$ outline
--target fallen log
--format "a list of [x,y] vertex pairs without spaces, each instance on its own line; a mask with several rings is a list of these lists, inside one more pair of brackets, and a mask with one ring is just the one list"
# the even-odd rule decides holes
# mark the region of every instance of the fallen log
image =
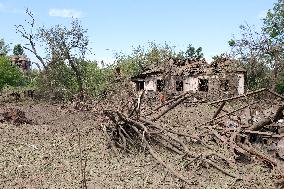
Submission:
[[156,111],[161,108],[179,99],[188,94],[190,92],[186,92],[182,94],[168,101],[167,101],[164,103],[153,109],[153,111]]
[[218,115],[222,110],[226,103],[225,101],[221,103],[221,104],[215,113],[214,112],[213,118],[216,118]]
[[237,109],[232,111],[225,114],[212,119],[201,124],[194,126],[196,127],[200,127],[206,125],[215,121],[224,117],[228,116],[244,109],[250,106],[260,102],[261,101],[258,101],[254,102],[250,104],[243,106]]
[[263,88],[261,89],[249,92],[245,94],[232,97],[219,100],[215,101],[209,102],[209,105],[216,104],[216,103],[225,102],[241,98],[256,94],[267,90],[266,88]]
[[151,119],[151,121],[155,121],[157,120],[168,112],[172,109],[179,105],[181,103],[189,97],[187,95],[183,97],[171,105],[157,116]]
[[283,118],[283,115],[284,105],[278,105],[276,109],[276,113],[268,117],[261,119],[261,120],[250,127],[249,126],[249,130],[256,131],[260,130],[265,126],[273,123],[274,122],[278,121],[279,119]]
[[243,133],[250,134],[254,134],[259,135],[264,137],[275,138],[283,138],[284,136],[284,134],[277,134],[270,132],[265,132],[255,131],[249,130],[245,130],[241,132]]

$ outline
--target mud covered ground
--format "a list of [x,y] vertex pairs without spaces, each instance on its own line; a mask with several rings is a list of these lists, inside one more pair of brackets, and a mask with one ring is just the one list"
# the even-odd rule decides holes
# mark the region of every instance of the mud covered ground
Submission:
[[[27,117],[33,123],[17,125],[5,122],[0,123],[0,188],[81,188],[82,182],[82,166],[86,175],[87,188],[196,188],[276,188],[273,178],[273,170],[268,166],[260,161],[252,159],[247,162],[237,162],[229,171],[239,174],[244,180],[237,180],[226,175],[212,167],[197,161],[196,163],[187,166],[187,162],[169,150],[156,146],[157,150],[164,161],[173,167],[192,183],[190,186],[181,181],[156,162],[150,154],[142,149],[133,148],[127,152],[110,146],[110,142],[105,132],[106,126],[110,123],[101,115],[94,111],[81,111],[59,104],[53,104],[30,101],[4,103],[0,104],[0,112],[10,107],[16,108],[25,112]],[[191,125],[211,119],[215,109],[207,106],[198,105],[187,107],[183,104],[178,106],[163,117],[158,122],[180,132],[189,132],[195,128]],[[195,152],[210,152],[210,150],[193,141],[189,143],[189,149]],[[212,143],[213,150],[229,158],[231,157],[226,147],[219,146],[214,149],[216,144]]]

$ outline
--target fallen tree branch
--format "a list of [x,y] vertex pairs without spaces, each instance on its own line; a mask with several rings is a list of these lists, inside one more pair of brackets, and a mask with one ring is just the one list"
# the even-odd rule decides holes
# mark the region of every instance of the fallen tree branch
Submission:
[[184,133],[182,133],[170,130],[171,129],[164,128],[158,125],[157,123],[147,120],[146,119],[141,117],[141,118],[138,119],[143,122],[153,126],[161,130],[162,131],[166,131],[170,133],[175,134],[179,136],[189,137],[190,138],[200,142],[205,145],[207,145],[196,135],[192,135]]
[[192,185],[192,183],[191,183],[184,177],[177,172],[170,166],[165,163],[161,158],[153,149],[149,144],[143,136],[143,138],[145,143],[147,148],[148,148],[149,152],[158,162],[159,163],[162,165],[178,178],[186,183],[190,185]]
[[[161,108],[179,99],[188,94],[190,92],[186,92],[182,94],[164,103],[153,109],[152,112],[156,111]],[[147,116],[151,114],[151,113],[147,115],[145,116]]]
[[157,120],[168,112],[172,109],[179,105],[181,103],[189,97],[187,95],[183,97],[171,105],[157,116],[156,117],[151,119],[151,121],[156,121]]
[[[161,158],[150,145],[147,140],[145,136],[149,137],[148,128],[144,125],[143,124],[126,117],[126,116],[119,112],[111,112],[107,111],[106,114],[107,115],[114,115],[114,113],[123,121],[129,124],[129,126],[133,129],[143,142],[150,153],[157,161],[159,163],[162,165],[174,175],[181,180],[185,182],[190,185],[192,184],[185,178],[177,172],[170,166],[164,162]],[[176,141],[176,142],[180,142],[177,138]],[[173,137],[172,139],[174,139]],[[142,130],[139,130],[140,129]]]
[[247,130],[243,130],[245,131],[241,131],[243,132],[241,133],[252,134],[260,135],[264,137],[276,138],[280,138],[284,137],[284,134],[275,134],[271,132],[263,132],[257,131]]
[[283,100],[284,100],[284,96],[281,95],[269,89],[268,92],[282,99]]
[[241,98],[256,94],[264,91],[268,91],[267,90],[266,88],[263,88],[261,89],[249,92],[245,94],[232,97],[219,100],[215,101],[209,102],[209,105],[218,103],[223,102],[225,102]]
[[228,171],[224,169],[215,163],[208,159],[204,159],[203,161],[207,163],[223,173],[233,178],[239,178],[239,177],[232,173],[231,173]]
[[215,121],[222,118],[230,115],[235,113],[248,107],[255,104],[260,102],[261,101],[257,101],[248,105],[243,106],[237,109],[227,113],[218,117],[212,119],[201,124],[197,126],[194,127],[200,127],[206,125]]
[[221,103],[221,104],[215,113],[214,112],[213,118],[216,118],[218,115],[222,110],[226,103],[225,101]]
[[278,166],[279,164],[277,160],[267,155],[263,154],[263,153],[258,151],[254,148],[252,148],[244,144],[238,143],[239,148],[240,147],[244,150],[250,153],[251,154],[255,155],[264,160],[272,164],[273,165]]
[[265,126],[277,121],[282,118],[283,118],[283,115],[284,105],[279,105],[277,108],[276,112],[275,114],[270,116],[271,117],[261,119],[261,120],[250,127],[249,126],[249,130],[256,131],[261,129]]

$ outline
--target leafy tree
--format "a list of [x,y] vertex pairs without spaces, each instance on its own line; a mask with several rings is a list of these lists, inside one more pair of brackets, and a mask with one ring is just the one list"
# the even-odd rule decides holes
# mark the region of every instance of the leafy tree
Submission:
[[284,42],[284,4],[283,0],[277,0],[277,2],[275,3],[273,8],[269,10],[266,16],[263,20],[264,21],[262,30],[266,34],[267,38],[268,43],[269,42],[270,46],[266,47],[266,52],[270,58],[273,63],[271,66],[272,68],[272,75],[273,83],[275,83],[275,87],[273,88],[279,88],[279,77],[282,77],[284,72],[284,50],[283,46]]
[[121,54],[116,54],[116,63],[121,69],[122,74],[127,77],[136,75],[145,70],[149,65],[156,66],[162,65],[165,63],[171,58],[176,56],[176,54],[173,47],[170,46],[166,43],[162,45],[158,44],[154,42],[149,42],[147,47],[138,46],[138,47],[133,49],[131,54],[127,55],[120,53]]
[[170,58],[176,58],[181,59],[188,58],[194,60],[201,60],[203,57],[202,48],[200,47],[196,49],[190,44],[186,52],[182,51],[178,52],[175,51],[175,47],[170,45],[166,43],[162,44],[158,44],[154,42],[149,42],[148,46],[145,47],[139,46],[133,49],[132,53],[130,55],[120,54],[116,54],[116,61],[117,65],[121,68],[123,74],[128,77],[131,76],[136,75],[143,71],[150,66],[157,66],[166,67],[166,64]]
[[284,92],[284,73],[280,73],[282,74],[277,78],[276,87],[276,91],[280,93],[281,94],[283,94]]
[[185,52],[185,58],[186,58],[199,61],[200,60],[203,58],[204,58],[204,54],[202,52],[202,47],[198,47],[197,49],[190,44],[189,44]]
[[5,85],[14,86],[18,86],[22,84],[23,75],[17,66],[11,64],[11,62],[8,57],[2,56],[0,58],[0,91],[2,90]]
[[[88,45],[89,41],[87,35],[87,30],[83,28],[79,21],[76,19],[71,22],[71,27],[67,28],[67,27],[61,25],[57,25],[49,28],[41,27],[37,29],[37,32],[33,32],[35,25],[35,20],[33,14],[28,9],[26,12],[30,19],[27,23],[29,24],[30,30],[27,30],[25,26],[21,25],[16,26],[17,32],[21,34],[23,38],[27,40],[29,45],[23,48],[33,53],[37,58],[40,62],[43,68],[50,73],[55,70],[52,69],[62,69],[65,67],[55,66],[52,65],[56,64],[64,64],[69,67],[75,76],[75,81],[78,87],[78,92],[83,93],[83,75],[80,62],[83,61],[88,50]],[[36,42],[40,42],[45,47],[47,56],[43,57],[38,53],[37,49]],[[57,70],[54,71],[57,72]]]
[[85,88],[89,94],[90,94],[94,97],[97,97],[104,93],[108,88],[114,84],[115,77],[114,76],[114,71],[112,66],[110,66],[103,68],[99,67],[97,62],[95,61],[89,61],[85,63],[85,67],[84,84]]
[[0,39],[0,55],[3,56],[7,55],[7,54],[9,51],[9,45],[6,44],[4,40],[5,39]]
[[76,78],[71,68],[67,65],[59,62],[56,64],[49,65],[49,69],[45,71],[44,75],[43,73],[39,74],[34,82],[35,87],[34,87],[38,92],[40,97],[45,98],[50,98],[53,100],[66,100],[72,97],[72,95],[76,94],[78,91],[78,85],[76,81]]
[[263,47],[267,45],[267,41],[263,40],[266,36],[262,33],[256,32],[251,26],[247,25],[240,25],[241,33],[241,39],[232,39],[228,42],[232,49],[231,56],[240,60],[247,71],[247,84],[249,89],[256,89],[262,87],[269,87],[268,83],[271,81],[271,71],[269,67],[270,62],[266,53],[264,52]]
[[153,63],[158,65],[159,64],[163,64],[168,60],[173,57],[176,57],[176,54],[173,46],[171,46],[165,42],[164,44],[160,45],[154,42],[149,42],[149,46],[148,47],[145,51],[145,54],[146,64],[153,64]]
[[269,10],[266,16],[263,20],[263,26],[260,32],[255,31],[252,27],[247,24],[241,26],[241,38],[237,40],[233,39],[229,41],[229,44],[232,48],[233,55],[234,55],[241,59],[246,66],[248,70],[248,77],[249,87],[256,88],[265,86],[266,87],[270,87],[274,90],[277,90],[279,92],[281,80],[284,70],[284,50],[283,46],[284,42],[284,5],[282,0],[277,0],[273,8]]
[[71,68],[75,75],[77,84],[78,84],[79,92],[83,93],[83,81],[82,74],[80,68],[80,64],[77,62],[84,60],[88,45],[89,41],[87,35],[86,36],[87,31],[82,26],[77,19],[71,22],[71,29],[64,26],[60,25],[55,26],[48,29],[44,28],[39,28],[39,36],[42,41],[46,46],[46,49],[50,57],[49,61],[49,65],[55,64],[59,62],[68,62]]
[[275,3],[273,8],[268,10],[266,17],[262,20],[264,21],[263,29],[268,35],[269,33],[270,38],[277,41],[282,41],[283,43],[284,37],[284,5],[283,0],[277,0],[277,2]]
[[13,53],[15,55],[23,55],[24,54],[24,50],[22,46],[19,44],[18,44],[14,46]]

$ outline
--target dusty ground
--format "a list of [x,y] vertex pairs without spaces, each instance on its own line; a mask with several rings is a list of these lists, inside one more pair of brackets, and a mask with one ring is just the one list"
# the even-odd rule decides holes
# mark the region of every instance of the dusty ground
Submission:
[[[239,163],[229,171],[240,173],[245,181],[238,181],[209,166],[196,163],[185,168],[186,163],[179,157],[165,149],[157,147],[164,161],[170,164],[185,177],[189,179],[192,185],[188,186],[175,177],[162,166],[156,163],[152,156],[140,149],[133,149],[128,152],[111,148],[104,131],[106,123],[104,119],[93,112],[87,112],[79,111],[56,104],[41,103],[29,101],[14,103],[1,103],[0,111],[7,107],[14,107],[24,111],[26,115],[34,123],[16,126],[8,123],[0,123],[0,188],[80,188],[82,179],[81,172],[81,159],[86,160],[86,176],[88,188],[211,188],[256,188],[276,188],[271,179],[271,170],[264,164],[257,161],[252,161],[246,164]],[[212,116],[214,109],[201,105],[190,107],[180,105],[162,118],[159,122],[169,125],[174,129],[184,132],[189,132],[194,124],[208,120]],[[196,152],[209,150],[200,145],[194,144],[189,148]],[[219,146],[217,152],[229,156],[225,147]],[[80,147],[83,153],[80,157]]]

